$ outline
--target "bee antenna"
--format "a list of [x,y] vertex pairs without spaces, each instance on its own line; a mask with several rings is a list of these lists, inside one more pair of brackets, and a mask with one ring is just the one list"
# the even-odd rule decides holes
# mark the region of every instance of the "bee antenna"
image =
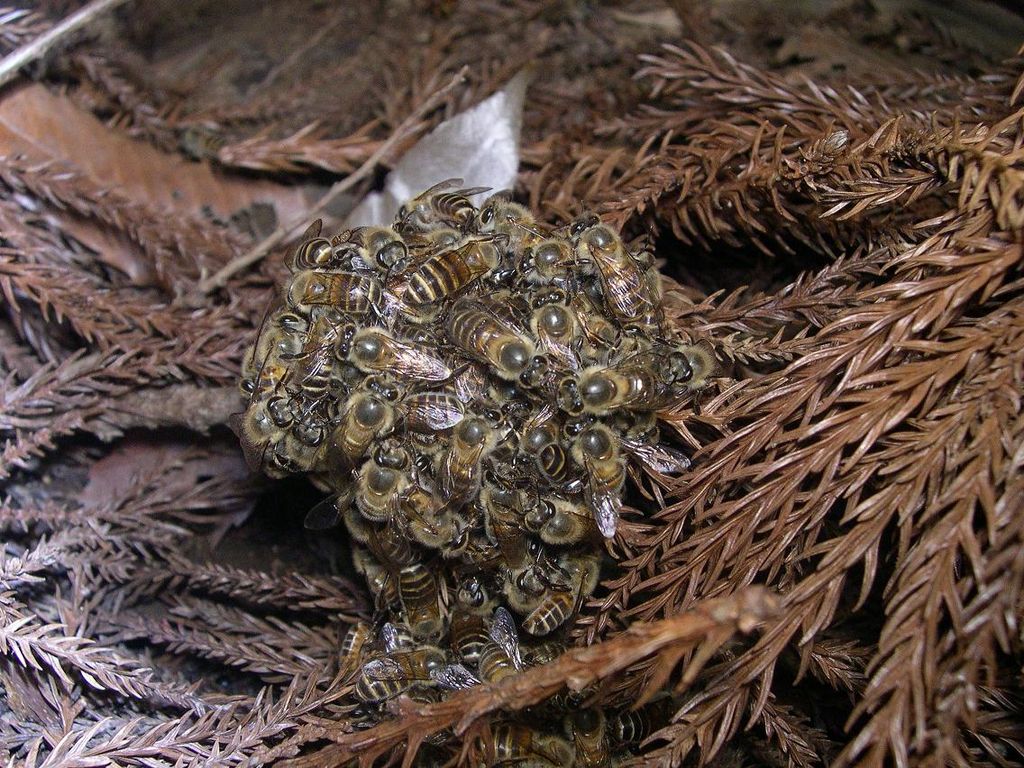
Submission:
[[543,238],[543,234],[537,230],[530,227],[518,220],[514,217],[508,216],[509,221],[515,226],[528,232],[534,235],[539,238]]

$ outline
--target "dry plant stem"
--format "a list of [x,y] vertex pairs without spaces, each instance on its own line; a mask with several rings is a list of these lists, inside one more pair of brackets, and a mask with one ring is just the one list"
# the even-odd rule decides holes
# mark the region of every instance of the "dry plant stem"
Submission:
[[0,88],[11,81],[22,67],[43,56],[64,37],[87,25],[99,16],[109,12],[121,5],[125,4],[129,0],[94,0],[39,37],[0,60]]
[[310,729],[309,738],[332,738],[336,743],[308,756],[282,763],[290,768],[309,768],[320,765],[336,765],[357,757],[365,761],[384,754],[405,741],[407,745],[404,767],[412,766],[419,743],[432,734],[451,727],[458,734],[465,734],[484,716],[501,710],[516,711],[547,699],[566,687],[576,692],[650,657],[656,658],[649,694],[661,689],[684,654],[691,654],[680,683],[683,687],[693,682],[705,662],[736,632],[748,632],[776,613],[778,601],[762,587],[749,587],[732,596],[696,605],[684,614],[648,624],[635,624],[613,639],[587,647],[570,649],[552,663],[527,670],[500,683],[480,686],[453,695],[445,701],[425,706],[406,705],[400,717],[360,733],[345,733],[340,729]]
[[192,299],[197,301],[214,290],[224,286],[233,275],[258,262],[289,235],[305,223],[315,218],[342,194],[369,175],[397,144],[415,134],[422,119],[442,102],[449,93],[465,81],[468,68],[463,67],[445,86],[435,92],[399,125],[388,139],[353,173],[332,186],[304,216],[279,227],[251,250],[233,259],[209,278],[201,280]]

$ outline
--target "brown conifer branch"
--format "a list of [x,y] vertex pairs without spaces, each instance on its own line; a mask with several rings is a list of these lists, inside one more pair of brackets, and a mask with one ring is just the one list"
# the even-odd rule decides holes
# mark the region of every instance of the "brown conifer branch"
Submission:
[[[410,746],[419,744],[423,738],[446,728],[453,728],[457,734],[470,732],[477,720],[499,710],[516,710],[540,702],[566,687],[576,691],[612,675],[647,657],[660,655],[669,666],[667,675],[680,657],[679,648],[693,648],[699,658],[706,658],[735,632],[751,630],[774,613],[774,599],[763,589],[749,588],[731,597],[695,606],[690,612],[648,625],[635,624],[615,638],[590,647],[570,649],[555,661],[526,671],[498,684],[484,685],[453,695],[444,702],[422,706],[411,705],[400,719],[384,723],[363,733],[347,734],[324,730],[320,738],[330,736],[336,743],[305,758],[296,758],[283,764],[291,768],[300,768],[357,758],[370,760],[387,753],[406,740]],[[700,665],[694,660],[683,675],[682,684],[693,683]]]
[[63,39],[91,23],[99,17],[126,3],[128,0],[93,0],[69,16],[32,41],[23,45],[0,60],[0,88],[13,79],[21,68],[43,56]]
[[358,168],[344,179],[334,184],[301,219],[284,224],[249,251],[236,257],[210,277],[201,280],[196,289],[196,299],[224,286],[230,277],[256,263],[304,223],[314,219],[343,194],[369,175],[398,145],[421,131],[423,118],[439,105],[465,78],[465,69],[461,69],[454,77],[424,100]]

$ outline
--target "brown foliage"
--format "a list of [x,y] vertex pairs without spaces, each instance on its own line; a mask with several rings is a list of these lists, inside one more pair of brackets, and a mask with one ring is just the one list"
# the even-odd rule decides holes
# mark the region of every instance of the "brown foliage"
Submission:
[[[996,54],[991,24],[978,39],[925,14],[876,17],[852,2],[783,30],[752,3],[728,19],[715,1],[670,17],[652,2],[607,14],[603,3],[433,3],[404,15],[293,0],[277,22],[284,45],[257,36],[268,20],[229,4],[153,3],[105,21],[29,71],[43,82],[0,92],[0,474],[4,484],[0,523],[0,746],[25,765],[258,765],[289,757],[295,766],[429,755],[420,745],[445,728],[457,732],[452,760],[485,762],[491,727],[562,692],[566,683],[612,711],[632,705],[641,694],[671,690],[669,720],[635,751],[634,764],[1007,765],[1024,763],[1021,616],[1024,611],[1024,275],[1024,67],[1011,48]],[[314,192],[355,172],[464,65],[471,75],[422,120],[419,131],[496,89],[524,60],[538,61],[525,115],[520,197],[553,221],[589,207],[651,246],[661,266],[668,313],[683,337],[712,340],[723,371],[711,389],[660,414],[692,451],[692,468],[632,505],[599,586],[572,630],[576,645],[554,662],[426,706],[400,699],[396,719],[349,734],[349,680],[337,674],[337,633],[372,609],[347,574],[344,537],[304,538],[300,520],[317,497],[298,485],[281,490],[248,474],[226,420],[240,406],[235,381],[280,273],[280,251],[205,297],[196,287],[300,211],[302,180]],[[48,30],[69,4],[0,9],[0,43],[6,53]]]

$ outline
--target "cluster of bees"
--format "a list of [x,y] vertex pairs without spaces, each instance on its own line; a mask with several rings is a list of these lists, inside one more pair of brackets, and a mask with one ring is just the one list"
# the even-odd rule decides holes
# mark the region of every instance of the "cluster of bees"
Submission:
[[[351,537],[353,560],[376,598],[377,623],[354,625],[342,643],[342,666],[352,678],[364,724],[378,720],[399,695],[430,701],[449,691],[498,680],[556,657],[562,649],[559,636],[598,583],[605,540],[616,533],[627,474],[641,468],[658,477],[687,468],[687,456],[662,442],[655,413],[702,386],[716,367],[711,347],[681,343],[666,336],[657,272],[649,255],[631,253],[615,231],[589,215],[557,229],[537,223],[526,209],[499,193],[476,208],[470,198],[487,190],[454,188],[456,179],[429,189],[400,210],[392,227],[360,227],[326,239],[314,223],[290,258],[291,278],[267,316],[244,370],[242,388],[249,404],[236,423],[249,464],[274,477],[305,473],[330,496],[307,515],[307,528],[327,528],[343,520]],[[619,744],[628,744],[642,732],[640,715],[581,708],[575,702],[562,734],[512,721],[495,729],[496,761],[538,765],[603,765]]]

